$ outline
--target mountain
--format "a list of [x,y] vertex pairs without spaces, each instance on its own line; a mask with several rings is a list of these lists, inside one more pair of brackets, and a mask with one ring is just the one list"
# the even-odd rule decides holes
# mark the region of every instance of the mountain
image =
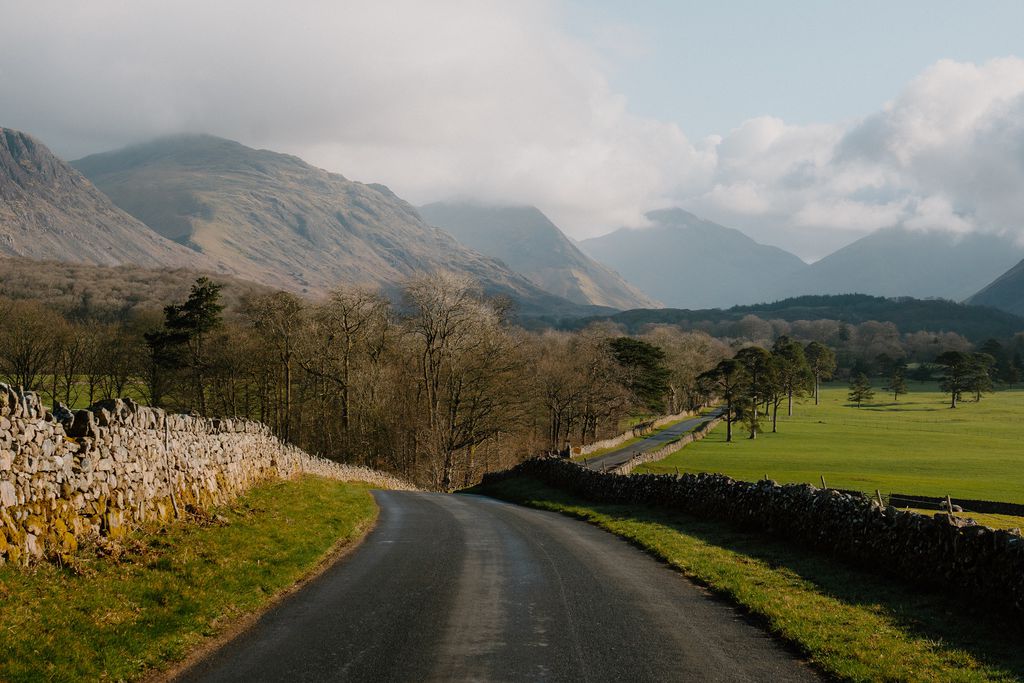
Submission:
[[0,255],[107,265],[130,263],[151,267],[168,266],[220,270],[214,262],[163,237],[116,206],[79,172],[57,157],[43,144],[28,134],[0,127]]
[[779,297],[812,294],[840,294],[857,292],[881,296],[939,297],[960,301],[972,295],[1024,257],[1024,249],[1009,238],[983,234],[956,235],[938,231],[917,231],[894,227],[876,231],[814,263],[803,271],[782,280],[771,287],[772,296]]
[[667,324],[698,328],[711,324],[737,321],[752,315],[765,320],[805,321],[835,320],[854,325],[870,321],[891,322],[902,332],[954,332],[976,342],[991,338],[1008,338],[1024,330],[1024,317],[986,306],[970,305],[942,299],[916,299],[909,297],[889,298],[860,294],[810,295],[786,299],[767,304],[735,306],[728,309],[686,310],[667,308],[652,310],[637,310],[567,321],[561,326],[570,329],[581,329],[594,322],[606,320],[621,324],[631,333],[639,333],[649,324]]
[[989,284],[969,298],[966,303],[977,305],[991,306],[1010,313],[1024,316],[1024,259]]
[[738,231],[702,219],[678,208],[651,211],[646,215],[652,226],[638,229],[620,229],[610,234],[581,241],[579,247],[593,258],[612,267],[630,282],[668,306],[692,308],[719,308],[765,300],[765,285],[805,269],[807,265],[796,256],[779,248],[760,244]]
[[404,280],[415,275],[445,270],[474,277],[489,295],[504,295],[518,302],[522,314],[583,314],[587,309],[545,292],[497,261],[460,245],[452,236],[425,223],[414,208],[381,185],[356,182],[312,166],[294,156],[247,147],[237,142],[206,135],[179,135],[81,159],[73,164],[119,206],[165,237],[215,259],[255,282],[302,293],[321,294],[343,283],[369,284],[391,292]]
[[659,303],[625,281],[615,272],[585,255],[537,208],[530,206],[489,206],[467,203],[433,203],[419,208],[419,212],[427,222],[450,233],[462,244],[481,253],[498,259],[539,287],[576,303],[600,305],[618,309],[647,308],[659,307]]

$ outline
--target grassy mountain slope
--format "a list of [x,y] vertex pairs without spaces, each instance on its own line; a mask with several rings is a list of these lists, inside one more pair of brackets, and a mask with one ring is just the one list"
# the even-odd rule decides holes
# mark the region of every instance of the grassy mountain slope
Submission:
[[595,304],[620,309],[657,307],[659,303],[631,285],[609,268],[588,257],[570,240],[537,208],[529,206],[488,206],[466,203],[434,203],[419,208],[420,213],[427,222],[450,233],[461,243],[483,254],[497,258],[541,288],[579,304]]
[[622,229],[607,235],[582,241],[579,248],[595,259],[607,264],[645,292],[670,306],[700,309],[729,306],[763,300],[766,284],[801,271],[807,267],[797,256],[776,247],[761,245],[740,232],[702,219],[678,208],[650,212],[646,215],[653,225],[640,229]]

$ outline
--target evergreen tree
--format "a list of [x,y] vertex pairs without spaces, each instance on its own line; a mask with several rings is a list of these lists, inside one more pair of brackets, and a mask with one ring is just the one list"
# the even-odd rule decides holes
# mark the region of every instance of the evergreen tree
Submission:
[[893,394],[894,401],[898,401],[899,395],[906,394],[908,390],[905,378],[905,368],[896,367],[892,372],[888,379],[886,384],[883,388],[887,391]]
[[701,374],[698,378],[698,383],[707,394],[719,397],[726,402],[724,416],[726,423],[726,442],[732,442],[732,426],[737,416],[737,406],[744,394],[747,377],[743,367],[736,359],[724,359],[718,363],[716,367]]
[[816,406],[819,402],[819,386],[821,381],[830,379],[835,371],[836,367],[836,357],[834,351],[818,341],[811,341],[805,348],[805,356],[813,378],[813,389]]
[[867,376],[863,373],[859,373],[852,378],[849,385],[848,400],[860,407],[864,401],[870,400],[875,395]]
[[948,351],[941,354],[936,358],[935,363],[943,368],[944,373],[940,383],[940,388],[951,396],[950,408],[956,408],[957,402],[961,397],[963,391],[969,388],[970,382],[972,361],[970,355],[961,351]]
[[773,345],[771,354],[775,360],[774,366],[776,378],[787,398],[787,412],[788,416],[793,416],[793,398],[805,395],[813,382],[812,372],[805,354],[804,349],[799,343],[786,336],[780,336]]
[[614,358],[625,371],[625,386],[637,399],[639,403],[652,412],[661,412],[664,408],[666,394],[668,393],[668,381],[671,373],[665,362],[665,352],[660,348],[648,342],[630,337],[620,337],[610,340],[610,347]]

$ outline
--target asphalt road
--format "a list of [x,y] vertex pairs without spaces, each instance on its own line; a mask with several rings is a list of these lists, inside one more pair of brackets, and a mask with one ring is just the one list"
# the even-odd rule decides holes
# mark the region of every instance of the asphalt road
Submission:
[[658,449],[700,424],[710,421],[720,414],[720,410],[716,409],[708,414],[684,420],[662,431],[656,433],[642,440],[594,458],[589,458],[582,462],[587,467],[594,470],[605,471],[612,469],[626,462],[636,455],[641,453]]
[[381,509],[379,522],[362,547],[266,614],[256,625],[178,679],[185,681],[576,681],[815,681],[814,673],[762,631],[676,573],[616,537],[584,523],[553,513],[533,510],[477,496],[382,491],[375,494]]

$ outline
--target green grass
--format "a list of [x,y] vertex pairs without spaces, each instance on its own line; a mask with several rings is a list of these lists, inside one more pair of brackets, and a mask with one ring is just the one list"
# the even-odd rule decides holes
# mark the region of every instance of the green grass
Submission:
[[275,595],[308,573],[335,544],[359,538],[376,518],[376,507],[365,486],[309,477],[294,481],[269,483],[254,489],[204,523],[171,525],[139,532],[117,545],[102,544],[82,551],[70,568],[43,563],[30,568],[0,566],[0,681],[135,679],[182,658],[206,637],[214,635],[238,618],[261,608]]
[[985,396],[980,403],[963,402],[955,409],[948,408],[948,398],[933,386],[913,385],[910,393],[896,402],[878,391],[873,403],[859,408],[846,404],[846,386],[824,386],[818,407],[809,399],[796,405],[793,418],[780,417],[778,434],[763,433],[751,442],[740,425],[734,425],[734,441],[726,444],[724,423],[706,437],[663,460],[640,466],[637,473],[719,472],[744,480],[758,480],[765,476],[783,483],[819,483],[823,474],[828,486],[887,494],[891,492],[1024,503],[1024,390],[998,391]]
[[919,592],[896,581],[855,570],[821,555],[755,534],[739,532],[723,524],[640,506],[591,504],[533,481],[521,478],[490,485],[479,491],[530,506],[572,515],[621,536],[748,612],[771,632],[796,648],[820,671],[845,681],[1007,681],[1024,679],[1024,648],[1020,648],[1024,630],[997,614],[936,593]]

